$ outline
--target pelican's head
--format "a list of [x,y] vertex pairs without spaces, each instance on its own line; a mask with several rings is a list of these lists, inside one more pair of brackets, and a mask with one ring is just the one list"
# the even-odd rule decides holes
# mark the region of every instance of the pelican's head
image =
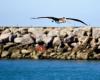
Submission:
[[61,22],[64,23],[66,22],[66,18],[64,17],[63,16]]

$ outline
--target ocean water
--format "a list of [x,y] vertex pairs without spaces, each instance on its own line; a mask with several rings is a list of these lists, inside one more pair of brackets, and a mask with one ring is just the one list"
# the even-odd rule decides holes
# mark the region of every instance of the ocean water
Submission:
[[0,80],[100,80],[100,61],[89,61],[75,60],[77,61],[73,60],[0,60]]

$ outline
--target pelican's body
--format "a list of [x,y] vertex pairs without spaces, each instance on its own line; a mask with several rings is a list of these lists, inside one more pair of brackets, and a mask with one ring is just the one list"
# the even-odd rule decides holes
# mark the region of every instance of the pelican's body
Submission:
[[64,17],[62,18],[57,18],[59,19],[56,21],[54,22],[59,23],[66,23],[66,18]]

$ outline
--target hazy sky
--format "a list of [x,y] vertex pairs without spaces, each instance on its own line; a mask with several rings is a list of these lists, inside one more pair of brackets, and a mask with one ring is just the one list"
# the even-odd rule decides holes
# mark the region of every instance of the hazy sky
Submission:
[[93,26],[100,26],[100,0],[0,0],[0,25],[30,25],[28,26],[33,25],[45,25],[43,26],[48,25],[49,26],[66,25],[76,25],[74,26],[80,25],[84,25],[76,22],[69,22],[65,24],[58,24],[50,22],[51,21],[47,19],[33,20],[29,19],[32,17],[44,16],[48,16],[63,17],[63,16],[66,17],[76,18],[80,19],[89,24]]

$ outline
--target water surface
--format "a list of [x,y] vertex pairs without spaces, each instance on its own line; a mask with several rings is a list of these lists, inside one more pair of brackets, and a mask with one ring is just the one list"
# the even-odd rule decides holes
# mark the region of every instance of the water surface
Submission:
[[76,60],[77,61],[73,60],[0,60],[0,80],[100,80],[100,61],[86,61],[82,60],[84,61]]

